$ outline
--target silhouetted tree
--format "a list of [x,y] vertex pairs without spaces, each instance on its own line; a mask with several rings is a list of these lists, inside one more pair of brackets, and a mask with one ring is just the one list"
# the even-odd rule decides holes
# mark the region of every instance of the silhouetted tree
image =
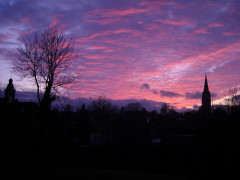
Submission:
[[125,109],[128,111],[142,111],[144,109],[140,103],[138,102],[134,102],[136,103],[129,103],[126,107]]
[[125,146],[131,148],[137,148],[137,146],[140,146],[147,143],[148,139],[147,140],[148,136],[149,128],[148,130],[147,112],[139,102],[134,102],[136,103],[128,103],[126,107],[125,106],[121,112],[122,113],[122,117],[120,125],[120,143],[122,143],[124,147]]
[[110,101],[107,100],[106,97],[101,96],[97,98],[93,100],[93,101],[91,104],[92,113],[93,117],[92,122],[93,132],[100,133],[102,133],[103,137],[103,141],[107,142],[107,135],[110,131],[111,130],[110,126],[113,115],[113,114],[115,110]]
[[72,40],[66,40],[64,34],[55,28],[49,27],[40,35],[36,34],[30,39],[23,39],[22,45],[17,48],[17,52],[12,61],[13,69],[17,72],[24,78],[29,78],[33,79],[36,86],[37,92],[37,97],[41,108],[47,110],[51,107],[51,102],[55,100],[55,95],[53,91],[59,87],[63,87],[70,84],[74,82],[75,77],[67,71],[71,68],[73,60],[75,59],[75,55],[72,53],[74,44]]
[[74,109],[72,109],[69,95],[65,96],[58,96],[57,99],[61,107],[61,108],[64,112],[68,112],[68,113],[72,111]]
[[109,102],[106,98],[106,97],[101,96],[93,100],[91,106],[92,106],[92,110],[95,111],[103,111],[101,112],[109,111],[111,108],[112,107],[111,102]]
[[166,116],[166,115],[168,112],[169,108],[168,104],[164,103],[163,102],[161,109],[160,108],[160,113],[162,116]]
[[168,116],[172,116],[177,113],[176,112],[176,111],[167,104],[165,103],[163,103],[161,108],[160,111],[160,115],[164,117]]

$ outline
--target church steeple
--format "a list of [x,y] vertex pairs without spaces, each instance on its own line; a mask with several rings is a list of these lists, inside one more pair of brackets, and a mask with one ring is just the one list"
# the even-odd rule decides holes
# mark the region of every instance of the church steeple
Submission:
[[205,78],[204,91],[209,92],[208,84],[206,72],[205,74]]
[[205,77],[204,90],[202,94],[202,109],[206,112],[210,112],[211,110],[211,96],[208,85],[207,76],[205,73]]

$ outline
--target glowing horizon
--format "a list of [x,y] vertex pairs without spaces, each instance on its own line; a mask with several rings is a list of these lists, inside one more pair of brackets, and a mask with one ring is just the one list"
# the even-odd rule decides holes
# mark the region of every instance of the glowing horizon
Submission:
[[76,42],[75,52],[78,56],[73,69],[76,74],[81,76],[79,84],[73,85],[68,92],[71,98],[105,96],[114,100],[127,99],[144,99],[168,103],[177,108],[191,107],[201,104],[201,95],[204,85],[204,74],[207,73],[210,92],[213,94],[212,101],[216,101],[227,95],[230,87],[239,87],[240,73],[240,65],[239,61],[240,53],[240,1],[216,1],[212,0],[186,1],[179,1],[175,0],[167,1],[144,0],[138,1],[114,1],[110,0],[74,1],[69,0],[49,1],[38,0],[34,1],[10,1],[2,0],[0,4],[0,64],[0,81],[3,87],[8,83],[8,79],[12,77],[18,90],[31,90],[35,87],[28,80],[18,81],[17,75],[10,71],[10,57],[15,51],[23,36],[29,37],[34,32],[41,32],[49,26],[56,26],[66,34],[66,38],[73,38]]

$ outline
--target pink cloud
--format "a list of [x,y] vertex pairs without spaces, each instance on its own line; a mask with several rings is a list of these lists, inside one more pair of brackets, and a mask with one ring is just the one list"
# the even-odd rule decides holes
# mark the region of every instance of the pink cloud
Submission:
[[89,65],[99,65],[101,63],[97,62],[87,62],[84,64]]
[[87,47],[87,49],[94,50],[99,50],[106,49],[106,46],[89,46],[91,47]]
[[116,51],[113,49],[105,49],[104,52],[106,53],[110,53]]
[[107,57],[103,55],[95,55],[91,54],[93,55],[89,54],[88,55],[84,55],[85,58],[90,59],[103,59]]
[[7,40],[11,38],[11,36],[7,34],[0,34],[0,39],[3,40]]
[[194,31],[194,33],[201,34],[210,34],[210,29],[215,28],[223,27],[225,25],[223,23],[219,22],[214,22],[204,27],[202,27]]
[[121,29],[116,30],[111,33],[115,34],[128,33],[132,32],[134,30],[126,29],[121,28]]
[[[33,33],[35,31],[33,29],[29,30],[14,28],[9,29],[16,34],[20,35],[21,36],[25,35],[29,35]],[[11,35],[11,38],[14,38],[14,35]]]
[[122,10],[112,9],[96,9],[88,12],[87,16],[91,17],[94,16],[98,16],[106,18],[112,18],[114,16],[121,16],[132,15],[146,12],[149,10],[145,8],[146,9],[133,8],[129,8],[127,9]]
[[200,34],[210,34],[210,31],[209,33],[208,28],[204,27],[197,29],[193,32],[195,33]]
[[193,26],[193,25],[190,21],[186,19],[176,20],[171,20],[167,19],[163,20],[164,19],[157,19],[159,20],[155,20],[155,22],[159,22],[165,24],[173,25],[178,26]]
[[208,28],[210,28],[223,27],[224,25],[224,24],[220,22],[215,22],[213,23],[208,25]]
[[53,27],[54,27],[60,23],[61,22],[59,18],[60,17],[63,15],[56,15],[52,17],[52,20],[50,25],[48,26]]
[[75,39],[77,43],[78,42],[88,42],[93,39],[98,37],[107,36],[112,34],[112,31],[108,30],[105,31],[94,33],[89,36],[77,38]]
[[221,33],[225,36],[234,36],[239,34],[239,33],[232,31],[226,31]]
[[56,27],[61,30],[65,29],[66,25],[67,27],[66,23],[65,23],[60,19],[65,15],[59,14],[54,15],[52,16],[52,20],[49,26],[50,27]]

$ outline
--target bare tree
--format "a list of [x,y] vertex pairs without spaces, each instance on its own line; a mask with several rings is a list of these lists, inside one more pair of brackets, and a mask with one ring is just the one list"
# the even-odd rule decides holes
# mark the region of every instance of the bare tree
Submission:
[[46,110],[50,109],[51,102],[55,100],[55,95],[57,88],[61,87],[65,87],[70,84],[74,82],[75,78],[69,71],[72,65],[73,61],[76,57],[73,53],[73,49],[74,43],[72,40],[66,40],[64,34],[57,29],[56,28],[48,27],[40,36],[36,32],[31,39],[23,39],[22,44],[18,49],[17,47],[17,52],[12,60],[13,69],[17,72],[24,78],[29,78],[33,80],[36,86],[37,94],[38,101],[41,108]]
[[112,109],[112,105],[110,101],[108,101],[106,97],[102,96],[100,96],[98,97],[92,101],[91,106],[92,106],[92,110],[96,111],[100,111],[104,112],[109,111]]

